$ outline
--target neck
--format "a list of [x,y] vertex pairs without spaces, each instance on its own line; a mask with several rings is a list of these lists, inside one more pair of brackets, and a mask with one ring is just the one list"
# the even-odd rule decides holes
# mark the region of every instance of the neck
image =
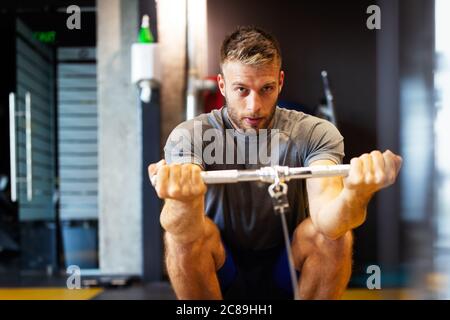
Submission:
[[[228,112],[228,106],[226,109],[227,117],[231,124],[233,128],[239,132],[245,132],[245,129],[243,129],[236,125],[230,116]],[[269,125],[265,128],[260,128],[263,129],[272,129],[272,128],[274,124],[275,117],[276,107],[275,107],[274,111],[270,120]],[[254,129],[258,132],[260,130],[258,129]]]

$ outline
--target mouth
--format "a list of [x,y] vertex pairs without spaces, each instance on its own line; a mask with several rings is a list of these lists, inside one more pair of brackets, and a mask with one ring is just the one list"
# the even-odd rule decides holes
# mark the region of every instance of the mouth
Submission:
[[252,126],[256,126],[265,118],[261,117],[257,118],[249,117],[245,117],[244,119],[246,123]]

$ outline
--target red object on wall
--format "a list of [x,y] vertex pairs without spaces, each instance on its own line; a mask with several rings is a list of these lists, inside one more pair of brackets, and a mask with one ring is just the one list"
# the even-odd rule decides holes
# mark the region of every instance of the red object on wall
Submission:
[[[225,100],[218,87],[218,85],[214,91],[205,90],[202,94],[204,109],[204,113],[208,113],[215,109],[220,109],[225,104]],[[217,82],[217,76],[208,76],[210,77],[206,77],[206,79],[215,80],[213,81]]]

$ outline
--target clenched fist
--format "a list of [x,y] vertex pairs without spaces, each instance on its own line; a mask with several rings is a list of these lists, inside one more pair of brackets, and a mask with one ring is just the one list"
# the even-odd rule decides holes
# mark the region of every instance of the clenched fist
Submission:
[[164,159],[155,164],[151,164],[148,169],[150,179],[156,175],[157,179],[155,189],[159,198],[164,199],[171,199],[183,202],[190,202],[202,197],[203,197],[206,192],[206,186],[203,181],[200,174],[201,170],[199,166],[194,164],[175,164],[167,165]]
[[353,158],[350,163],[351,167],[348,175],[344,180],[344,189],[358,196],[365,196],[369,197],[379,190],[393,184],[397,178],[402,162],[402,158],[388,150],[383,153],[379,151],[374,151],[369,154],[364,154],[357,158]]

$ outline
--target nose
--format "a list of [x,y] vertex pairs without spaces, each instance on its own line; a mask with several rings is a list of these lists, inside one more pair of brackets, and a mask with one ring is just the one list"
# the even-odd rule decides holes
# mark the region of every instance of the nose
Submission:
[[260,110],[261,110],[262,106],[261,100],[259,96],[256,92],[252,91],[247,97],[246,106],[247,112],[249,112],[251,114],[259,114]]

